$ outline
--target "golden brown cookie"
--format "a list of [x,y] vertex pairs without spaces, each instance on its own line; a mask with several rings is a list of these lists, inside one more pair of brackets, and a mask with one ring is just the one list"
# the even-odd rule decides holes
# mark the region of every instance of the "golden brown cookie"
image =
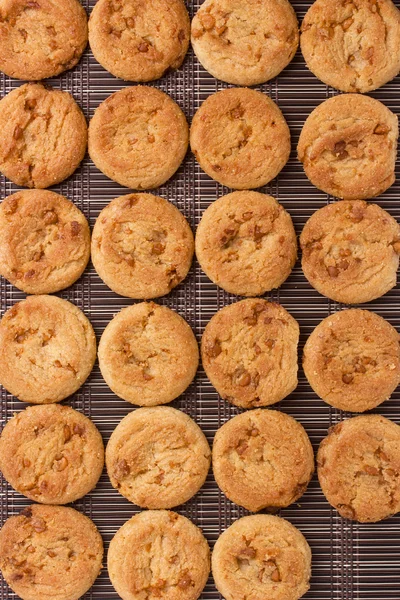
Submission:
[[110,288],[120,295],[138,299],[150,299],[167,294],[185,278],[190,268],[194,251],[193,235],[187,220],[174,205],[163,198],[149,194],[142,193],[118,197],[102,210],[94,226],[92,242],[92,260],[97,273]]
[[41,406],[32,406],[14,416],[5,426],[0,437],[0,468],[5,478],[16,490],[34,501],[46,504],[67,504],[81,498],[96,486],[104,465],[104,449],[101,435],[95,426],[87,417],[70,407],[53,404]]
[[202,361],[206,374],[222,398],[242,408],[251,408],[271,405],[283,399],[297,387],[297,348],[299,336],[299,326],[293,317],[280,305],[260,299],[247,299],[225,307],[215,314],[205,328],[201,344]]
[[341,516],[361,522],[378,522],[400,511],[400,426],[382,416],[370,414],[356,417],[342,422],[329,430],[329,435],[322,441],[317,456],[319,481],[323,492],[329,503],[337,509]]
[[342,310],[326,318],[317,326],[308,339],[304,349],[303,368],[311,387],[325,402],[339,409],[355,412],[362,412],[373,409],[389,398],[400,382],[400,349],[399,336],[395,328],[382,318],[373,312],[358,309]]
[[297,18],[291,4],[286,0],[248,0],[244,2],[240,0],[206,0],[202,5],[192,21],[192,32],[191,37],[193,48],[200,62],[208,72],[217,78],[232,84],[243,86],[249,86],[261,84],[275,77],[288,65],[297,50],[299,39]]
[[396,285],[400,248],[400,226],[390,214],[375,204],[368,204],[363,200],[341,201],[330,204],[316,211],[306,223],[300,238],[300,243],[302,250],[302,266],[304,274],[313,287],[322,294],[338,302],[353,304],[368,302],[382,296]]
[[189,134],[187,121],[179,106],[165,93],[153,87],[136,86],[126,88],[114,93],[97,108],[89,126],[89,154],[94,163],[106,176],[124,186],[139,190],[157,188],[168,180],[174,174],[181,164],[187,151]]
[[236,191],[213,202],[204,212],[196,233],[196,255],[202,269],[211,280],[228,292],[245,296],[257,296],[280,286],[288,277],[295,263],[297,256],[297,240],[291,217],[275,199],[267,195],[251,191]]
[[185,413],[170,407],[140,408],[127,415],[119,424],[112,434],[107,446],[106,457],[107,471],[113,487],[130,501],[144,508],[157,509],[171,508],[184,503],[197,493],[204,483],[210,466],[211,454],[208,443],[199,426]]
[[220,536],[215,545],[212,556],[212,571],[216,586],[219,591],[226,600],[235,600],[246,598],[277,600],[297,600],[308,591],[311,572],[311,550],[302,533],[287,521],[277,516],[265,515],[254,515],[244,517],[236,521]]
[[35,83],[30,83],[13,90],[0,101],[0,129],[2,133],[2,143],[0,147],[0,171],[15,184],[32,188],[45,188],[55,185],[70,176],[77,168],[85,155],[87,143],[87,127],[84,115],[70,94]]
[[25,190],[11,195],[0,204],[0,273],[15,286],[29,294],[40,294],[56,292],[70,286],[82,275],[90,256],[90,232],[88,222],[80,210],[71,202],[64,197],[53,192],[42,190]]
[[197,342],[189,325],[182,317],[167,307],[152,303],[143,302],[125,308],[119,312],[107,326],[101,337],[98,354],[101,372],[106,382],[114,393],[133,404],[141,406],[151,406],[168,403],[183,393],[192,381],[196,373],[199,357]]
[[116,591],[123,600],[152,600],[160,598],[164,600],[196,600],[200,595],[206,583],[210,570],[210,553],[208,544],[201,531],[188,519],[173,512],[162,510],[152,511],[138,513],[122,526],[111,541],[108,556],[108,569],[111,581]]
[[176,69],[180,67],[188,50],[190,34],[190,21],[183,0],[154,0],[147,2],[140,0],[99,0],[92,11],[89,22],[89,41],[94,56],[101,65],[115,76],[129,81],[146,82],[160,78],[170,68]]
[[377,100],[370,97],[357,94],[342,94],[328,99],[318,106],[310,115],[303,126],[298,145],[298,158],[302,162],[306,175],[316,187],[333,196],[346,199],[365,199],[380,195],[395,182],[395,165],[398,135],[398,118],[387,107]]
[[40,80],[55,76],[75,66],[78,62],[87,44],[88,37],[86,12],[78,0],[59,0],[55,2],[51,0],[0,0],[0,36],[1,42],[0,69],[9,76],[24,80]]
[[354,0],[347,2],[340,0],[316,0],[308,10],[301,27],[301,48],[308,67],[322,82],[345,92],[366,92],[376,89],[394,78],[400,72],[400,13],[391,0]]
[[289,159],[291,145],[289,128],[278,106],[266,95],[258,91],[246,88],[228,88],[209,96],[196,113],[193,119],[190,134],[191,149],[203,170],[211,177],[223,185],[236,189],[258,188],[266,184],[276,177]]
[[74,305],[67,301],[54,296],[39,295],[30,297],[16,304],[6,312],[0,322],[0,382],[6,390],[21,400],[35,404],[44,404],[58,402],[74,393],[85,381],[91,372],[96,356],[96,338],[91,324],[82,312]]
[[12,590],[23,600],[78,600],[91,587],[101,570],[103,554],[103,542],[95,525],[88,517],[71,508],[41,505],[32,505],[23,510],[19,515],[8,518],[0,532],[0,567],[4,577]]

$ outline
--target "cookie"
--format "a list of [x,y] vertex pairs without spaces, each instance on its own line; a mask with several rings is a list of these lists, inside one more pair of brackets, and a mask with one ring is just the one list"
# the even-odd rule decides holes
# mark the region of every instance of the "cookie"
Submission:
[[99,0],[92,11],[89,22],[89,41],[94,56],[99,63],[116,77],[131,81],[146,82],[160,78],[170,68],[176,69],[180,67],[188,50],[190,33],[190,21],[183,0],[154,0],[150,3],[139,0]]
[[202,269],[214,283],[231,293],[246,296],[258,296],[280,286],[289,276],[297,258],[297,240],[291,217],[274,198],[257,192],[247,191],[239,191],[228,194],[212,203],[203,214],[196,235],[196,255]]
[[313,287],[322,294],[338,302],[353,304],[368,302],[382,296],[396,285],[400,248],[400,226],[390,214],[375,204],[368,204],[364,201],[341,201],[327,205],[315,212],[307,222],[300,237],[302,252],[302,266],[304,274]]
[[151,406],[168,403],[184,392],[195,376],[199,359],[199,353],[196,339],[188,323],[179,315],[167,307],[151,303],[142,302],[125,308],[119,312],[107,326],[101,337],[98,354],[100,370],[106,382],[113,392],[130,403],[141,406]]
[[209,96],[196,113],[193,119],[190,134],[191,149],[203,170],[212,178],[225,186],[236,189],[258,188],[266,184],[276,177],[289,159],[291,145],[289,128],[279,108],[269,97],[258,91],[246,88],[228,88]]
[[399,336],[395,328],[382,318],[373,312],[357,309],[351,309],[338,312],[326,318],[317,326],[308,339],[304,348],[303,369],[312,389],[327,403],[342,410],[360,412],[373,409],[389,398],[400,382],[400,349]]
[[123,186],[135,189],[150,189],[157,188],[171,178],[181,164],[187,151],[189,134],[188,126],[185,116],[179,107],[168,95],[156,88],[144,86],[134,86],[117,91],[108,98],[97,108],[89,126],[89,154],[96,166],[108,177]]
[[0,532],[0,567],[4,578],[12,590],[23,600],[78,600],[92,585],[100,572],[103,554],[103,545],[101,537],[94,523],[87,517],[72,508],[40,505],[32,505],[22,511],[19,515],[8,518]]
[[297,348],[299,336],[299,327],[297,322],[282,306],[260,299],[247,299],[225,307],[215,314],[205,328],[201,344],[202,362],[207,376],[221,397],[242,408],[251,408],[270,405],[282,400],[297,387]]
[[104,449],[101,435],[95,426],[87,417],[67,406],[53,405],[32,406],[14,416],[5,426],[0,437],[0,468],[5,478],[15,490],[33,500],[45,504],[67,504],[81,498],[96,486],[104,465]]
[[186,219],[174,205],[161,197],[143,193],[118,197],[102,210],[94,226],[92,242],[92,260],[97,273],[110,288],[118,294],[138,299],[150,299],[167,294],[185,278],[190,268],[194,251],[193,235]]
[[82,274],[89,260],[90,254],[90,232],[88,222],[80,210],[71,202],[64,197],[53,192],[42,190],[25,190],[11,195],[0,204],[0,274],[17,287],[28,294],[42,294],[56,292],[72,285]]
[[120,423],[114,431],[107,446],[106,461],[108,474],[112,484],[122,495],[135,504],[144,508],[157,509],[171,508],[184,503],[197,493],[204,483],[210,466],[210,450],[207,440],[198,425],[188,416],[182,412],[170,407],[140,408],[127,415]]
[[277,516],[265,515],[254,515],[244,517],[234,522],[217,540],[212,556],[212,571],[216,586],[219,591],[226,600],[236,600],[240,598],[264,598],[270,600],[297,600],[308,591],[311,572],[311,550],[302,533],[287,521]]
[[343,94],[328,99],[318,106],[307,119],[300,135],[298,146],[298,158],[302,162],[306,175],[315,186],[325,192],[339,198],[350,199],[365,199],[380,195],[394,183],[395,179],[394,173],[398,138],[398,117],[376,99],[358,94]]
[[359,416],[342,422],[329,430],[329,434],[321,443],[317,457],[319,481],[323,492],[329,503],[337,509],[341,516],[364,523],[381,521],[400,511],[400,426],[382,416],[373,414]]
[[2,143],[0,147],[0,171],[9,179],[18,185],[33,188],[45,188],[55,185],[70,176],[77,168],[85,155],[87,143],[87,125],[83,114],[73,98],[70,94],[35,83],[29,83],[15,89],[5,96],[0,102],[0,129],[2,133]]
[[302,425],[286,414],[273,410],[257,409],[236,415],[218,430],[214,439],[212,454],[214,476],[219,487],[230,500],[252,512],[257,512],[265,508],[274,510],[288,506],[303,495],[314,472],[314,456],[310,441]]
[[111,581],[118,595],[124,600],[140,600],[145,597],[149,600],[160,598],[164,600],[196,600],[200,595],[206,583],[210,570],[210,553],[208,544],[201,531],[188,519],[176,513],[164,510],[156,511],[151,510],[142,512],[134,516],[122,526],[111,541],[108,556],[108,570]]
[[88,37],[86,12],[78,0],[58,0],[54,2],[50,0],[0,0],[0,34],[2,51],[0,55],[0,69],[8,76],[23,80],[36,80],[46,79],[57,75],[77,64],[87,44]]
[[301,48],[308,67],[324,83],[345,92],[367,92],[378,88],[394,78],[400,72],[400,13],[391,0],[353,0],[347,3],[340,0],[316,0],[307,12],[301,27]]
[[96,338],[91,324],[82,312],[74,305],[67,301],[54,296],[39,295],[30,297],[16,304],[6,312],[0,322],[0,382],[6,390],[22,401],[37,404],[44,404],[58,402],[71,395],[80,388],[91,372],[96,356]]
[[205,69],[215,77],[229,83],[242,86],[251,86],[263,83],[277,76],[291,61],[297,49],[299,41],[297,18],[291,4],[286,0],[248,0],[244,3],[239,0],[206,0],[202,5],[192,21],[191,39],[196,56]]

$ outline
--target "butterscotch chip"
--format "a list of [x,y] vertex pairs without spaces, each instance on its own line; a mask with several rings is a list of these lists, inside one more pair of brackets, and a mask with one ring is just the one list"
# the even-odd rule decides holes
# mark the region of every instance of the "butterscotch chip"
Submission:
[[342,422],[330,429],[329,434],[321,443],[317,456],[319,481],[323,492],[330,504],[335,507],[343,517],[361,522],[378,522],[400,511],[400,426],[380,415],[363,415]]
[[25,190],[14,194],[5,199],[0,206],[0,273],[15,286],[29,294],[53,293],[71,285],[82,275],[90,256],[90,232],[87,220],[79,209],[71,202],[64,197],[53,192],[42,190]]
[[54,404],[50,405],[30,407],[14,416],[5,426],[0,437],[0,468],[4,476],[14,489],[35,501],[46,504],[68,504],[82,497],[94,488],[101,474],[104,463],[104,450],[101,436],[94,424],[85,416],[69,407]]
[[281,400],[293,391],[297,385],[297,348],[299,336],[299,326],[293,317],[280,305],[260,299],[247,299],[225,307],[214,315],[205,329],[201,344],[202,362],[207,375],[221,397],[240,407],[249,408],[271,405]]
[[89,22],[89,39],[92,52],[100,64],[115,76],[130,81],[145,82],[160,78],[168,68],[176,69],[180,67],[188,49],[190,33],[190,21],[183,0],[156,0],[144,3],[140,0],[98,0],[92,12]]
[[80,2],[76,0],[58,0],[54,3],[50,0],[0,0],[0,36],[1,40],[0,69],[9,76],[24,80],[40,80],[55,76],[75,66],[78,62],[87,44],[88,35],[86,14]]
[[214,439],[212,455],[213,471],[217,484],[229,499],[253,512],[267,508],[274,509],[288,506],[303,495],[314,472],[314,455],[310,441],[302,425],[286,414],[274,410],[256,409],[238,415],[228,421],[218,430]]
[[297,18],[291,4],[286,0],[250,0],[243,2],[236,0],[206,0],[202,5],[192,21],[192,44],[197,57],[206,70],[215,77],[229,83],[244,86],[258,85],[272,79],[282,71],[292,59],[298,46],[299,39]]
[[326,296],[338,302],[352,304],[368,302],[382,296],[396,285],[397,271],[399,264],[400,242],[400,226],[390,214],[375,204],[368,204],[364,201],[341,201],[327,205],[315,212],[307,222],[300,237],[300,243],[302,250],[302,266],[304,274],[313,287]]
[[[138,513],[122,526],[111,541],[108,556],[108,569],[111,581],[116,591],[123,600],[140,600],[145,597],[151,600],[158,598],[164,599],[195,600],[199,597],[206,583],[210,570],[210,553],[208,544],[200,529],[185,517],[165,510],[155,511],[151,510]],[[157,568],[149,568],[156,564]]]
[[394,183],[395,179],[394,173],[398,138],[398,117],[379,101],[370,97],[357,94],[343,94],[331,98],[319,105],[310,115],[303,126],[298,145],[298,156],[303,165],[306,175],[316,187],[333,196],[346,199],[364,199],[373,197],[382,193]]
[[193,119],[190,134],[191,148],[202,168],[208,175],[223,185],[236,189],[244,189],[261,187],[276,177],[288,160],[291,146],[289,128],[279,108],[269,97],[258,91],[246,88],[229,88],[209,96],[196,113]]
[[312,388],[325,402],[339,409],[355,412],[362,412],[373,409],[389,398],[400,382],[400,347],[398,334],[394,327],[378,315],[369,311],[357,309],[351,309],[338,312],[324,319],[315,329],[308,339],[304,349],[303,367],[307,378]]
[[99,361],[101,372],[106,382],[115,394],[133,404],[144,406],[152,406],[170,402],[184,392],[194,378],[198,366],[199,354],[196,339],[188,323],[175,312],[166,307],[151,303],[142,302],[121,310],[107,326],[102,335],[99,346]]
[[89,154],[96,166],[108,177],[122,185],[134,189],[153,189],[165,183],[176,171],[184,159],[187,150],[189,134],[187,121],[179,106],[165,93],[153,87],[137,86],[125,88],[114,93],[97,108],[89,126]]
[[204,483],[210,466],[210,449],[207,441],[200,428],[190,417],[178,410],[168,407],[155,407],[153,408],[142,408],[130,413],[122,420],[114,431],[107,446],[106,459],[108,473],[113,487],[132,502],[144,508],[156,509],[169,508],[182,504],[195,495]]
[[139,299],[153,298],[167,294],[185,278],[191,265],[194,249],[193,235],[186,219],[174,205],[161,197],[143,193],[139,194],[122,196],[113,200],[100,214],[95,224],[92,241],[92,258],[95,269],[106,284],[118,294]]
[[226,600],[235,600],[239,598],[267,598],[271,600],[297,600],[307,592],[311,575],[311,550],[302,533],[287,521],[277,516],[265,515],[254,515],[244,517],[234,522],[217,540],[212,555],[212,571],[216,586],[219,591]]
[[58,402],[74,393],[84,382],[91,372],[96,356],[96,338],[92,327],[85,315],[74,305],[67,301],[54,296],[39,295],[30,297],[16,304],[6,312],[0,322],[0,382],[8,391],[22,401],[38,404]]
[[204,212],[196,234],[196,254],[202,268],[210,279],[228,292],[246,296],[257,296],[281,285],[289,275],[297,258],[297,240],[291,217],[277,201],[270,196],[250,191],[242,191],[229,194],[212,203]]
[[72,508],[40,505],[31,505],[18,515],[8,518],[0,532],[0,567],[5,580],[13,591],[23,600],[78,600],[92,585],[100,572],[103,555],[103,543],[97,528],[90,519]]
[[354,0],[346,2],[339,0],[316,0],[309,9],[302,24],[301,47],[306,62],[311,71],[326,84],[346,92],[366,92],[376,89],[394,78],[400,72],[400,13],[391,0]]

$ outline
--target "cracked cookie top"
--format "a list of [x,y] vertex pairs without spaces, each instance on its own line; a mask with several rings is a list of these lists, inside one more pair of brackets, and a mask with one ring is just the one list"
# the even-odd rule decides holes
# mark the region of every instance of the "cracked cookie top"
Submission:
[[286,0],[248,0],[244,3],[240,0],[205,0],[192,22],[191,39],[194,50],[201,64],[215,77],[229,83],[244,86],[258,85],[272,79],[284,69],[292,59],[298,46],[299,39],[297,18],[291,4]]
[[170,68],[176,69],[180,67],[188,50],[190,34],[190,21],[183,0],[153,0],[149,2],[145,0],[99,0],[92,11],[89,22],[89,41],[93,54],[100,64],[115,76],[129,81],[146,82],[160,78]]
[[376,99],[358,94],[343,94],[332,97],[320,104],[308,117],[303,127],[298,144],[298,158],[302,162],[306,175],[316,187],[333,196],[346,199],[365,199],[380,195],[395,182],[395,165],[398,135],[398,118],[388,108]]
[[395,514],[400,511],[400,426],[380,415],[364,415],[346,420],[331,428],[328,435],[321,443],[317,457],[319,481],[323,492],[329,503],[337,509],[341,516],[361,522],[378,522]]
[[190,134],[191,149],[203,170],[211,177],[220,183],[234,189],[260,188],[276,177],[288,160],[291,146],[289,128],[278,106],[266,95],[258,91],[246,88],[229,88],[218,92],[208,97],[196,113],[193,119]]
[[308,67],[322,82],[345,92],[366,92],[376,89],[394,78],[400,72],[400,13],[391,0],[316,0],[307,12],[301,27],[301,48]]

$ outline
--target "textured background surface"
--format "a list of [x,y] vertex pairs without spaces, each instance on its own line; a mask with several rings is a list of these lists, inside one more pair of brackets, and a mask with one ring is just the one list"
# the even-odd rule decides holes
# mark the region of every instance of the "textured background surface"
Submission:
[[[295,504],[280,512],[304,533],[313,550],[313,574],[310,590],[304,598],[318,600],[400,600],[400,515],[378,524],[362,525],[343,520],[324,498],[315,476],[304,496]],[[288,122],[292,135],[292,154],[287,165],[276,180],[261,190],[274,195],[290,213],[299,234],[307,218],[318,208],[332,200],[309,183],[296,157],[295,150],[301,128],[308,114],[323,100],[337,93],[317,80],[307,69],[299,50],[294,60],[278,78],[260,88],[279,104]],[[202,273],[195,262],[188,278],[169,295],[158,301],[178,311],[192,325],[199,340],[205,325],[219,308],[238,299],[216,288]],[[213,200],[230,191],[208,178],[189,153],[182,166],[172,180],[155,192],[175,203],[195,229],[204,210]],[[104,70],[87,50],[76,68],[48,82],[54,87],[71,92],[87,117],[91,117],[96,107],[113,92],[129,84],[116,79]],[[325,317],[344,307],[321,296],[305,281],[299,262],[286,283],[268,297],[279,302],[299,321],[301,329],[301,348],[314,327]],[[53,189],[71,199],[86,215],[92,226],[101,209],[115,197],[130,192],[102,176],[87,157],[82,166],[69,180]],[[99,428],[106,442],[117,423],[132,409],[131,405],[117,398],[106,385],[96,365],[88,381],[67,403],[89,416]],[[219,491],[210,472],[205,485],[195,498],[177,509],[201,527],[212,546],[220,533],[233,521],[247,512],[228,501]],[[80,280],[60,295],[78,305],[91,321],[98,337],[114,314],[133,301],[117,296],[105,286],[90,266]],[[203,70],[190,50],[181,70],[167,75],[153,84],[173,96],[190,120],[204,98],[225,86]],[[350,415],[328,407],[311,390],[300,368],[298,389],[276,407],[297,419],[304,425],[316,449],[329,426]],[[193,384],[173,405],[194,417],[211,442],[218,427],[239,411],[220,399],[200,368]],[[116,493],[104,472],[97,489],[74,505],[93,519],[103,535],[106,546],[119,527],[139,509]],[[399,287],[366,307],[388,319],[400,332]],[[0,485],[1,523],[30,502],[16,493],[2,480]],[[400,76],[373,94],[400,117]],[[400,221],[400,165],[397,161],[397,183],[376,201]],[[105,569],[84,599],[101,600],[117,599]],[[25,296],[2,279],[0,283],[1,314]],[[1,426],[24,405],[2,390],[0,406]],[[377,410],[400,424],[399,392]],[[0,96],[22,83],[0,75]],[[0,176],[0,199],[16,191],[16,187]],[[291,0],[300,22],[311,2]],[[202,595],[203,599],[220,599],[210,578]],[[1,580],[0,595],[1,600],[17,598]],[[201,2],[196,0],[188,6],[192,16]],[[95,2],[84,0],[84,6],[89,11]]]

